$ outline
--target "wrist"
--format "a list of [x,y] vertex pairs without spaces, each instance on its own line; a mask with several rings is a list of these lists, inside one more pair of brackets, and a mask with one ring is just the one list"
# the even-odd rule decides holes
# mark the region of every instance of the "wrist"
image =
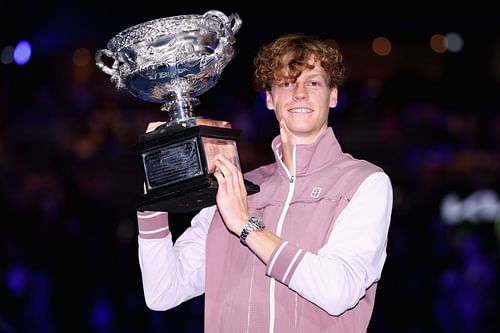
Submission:
[[250,233],[255,232],[253,231],[261,230],[265,228],[265,226],[260,219],[254,217],[250,217],[245,225],[242,230],[239,237],[240,241],[243,245],[247,246],[246,240]]
[[240,236],[244,229],[251,217],[249,215],[247,216],[242,218],[242,220],[240,220],[240,223],[237,229],[236,230],[235,234],[238,236]]

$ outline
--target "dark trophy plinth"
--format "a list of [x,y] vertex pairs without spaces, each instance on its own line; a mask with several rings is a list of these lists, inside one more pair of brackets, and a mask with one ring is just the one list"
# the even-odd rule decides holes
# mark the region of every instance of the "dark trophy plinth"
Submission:
[[[141,135],[139,139],[139,148],[145,176],[146,193],[143,199],[139,204],[139,208],[143,210],[176,212],[185,213],[197,210],[214,204],[218,186],[215,177],[209,171],[209,166],[218,154],[222,154],[239,166],[239,158],[237,141],[241,131],[237,129],[199,125],[186,128],[179,126],[165,126],[157,129],[153,132]],[[259,187],[245,179],[247,194],[252,194],[259,191]]]
[[[96,63],[99,69],[110,76],[118,89],[126,90],[140,99],[163,104],[161,110],[168,113],[168,121],[153,131],[140,135],[138,145],[145,176],[144,196],[137,206],[139,210],[163,211],[184,213],[198,210],[216,203],[217,181],[209,169],[217,154],[222,154],[241,169],[237,142],[241,130],[231,128],[228,122],[194,117],[193,107],[200,102],[197,97],[213,87],[218,81],[223,69],[233,57],[235,39],[234,35],[241,27],[241,20],[237,14],[232,14],[228,17],[218,10],[211,10],[202,15],[181,15],[154,20],[133,26],[119,33],[107,43],[107,48],[96,51]],[[247,194],[259,192],[259,187],[245,179]],[[103,55],[115,60],[110,68],[102,59]]]

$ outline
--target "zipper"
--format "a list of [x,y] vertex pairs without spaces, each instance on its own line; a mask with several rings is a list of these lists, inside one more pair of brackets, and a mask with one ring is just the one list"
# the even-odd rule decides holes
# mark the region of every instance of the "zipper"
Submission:
[[[281,238],[281,234],[284,222],[284,219],[288,210],[294,192],[295,186],[295,177],[296,163],[295,159],[296,153],[296,147],[295,145],[292,153],[293,169],[293,174],[290,174],[289,170],[284,164],[281,158],[278,159],[287,173],[289,180],[289,188],[286,200],[282,211],[279,218],[276,230],[276,235]],[[269,333],[274,333],[275,311],[275,297],[276,281],[274,278],[270,278],[269,300],[270,304],[269,309],[270,309],[269,324]]]

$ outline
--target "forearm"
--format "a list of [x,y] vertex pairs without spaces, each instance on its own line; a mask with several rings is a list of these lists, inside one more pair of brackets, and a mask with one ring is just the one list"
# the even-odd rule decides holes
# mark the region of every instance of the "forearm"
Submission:
[[146,240],[139,238],[139,263],[141,271],[142,282],[145,301],[148,307],[153,310],[166,310],[171,308],[183,301],[181,296],[176,294],[179,289],[177,285],[176,260],[174,253],[171,234],[165,239]]
[[272,254],[280,243],[280,239],[277,235],[266,229],[261,230],[257,230],[250,233],[247,237],[246,242],[248,247],[266,264],[268,263],[270,258]]
[[172,236],[169,229],[168,220],[168,214],[161,212],[137,212],[139,234],[138,241],[138,246],[139,264],[141,271],[142,282],[145,300],[148,307],[154,310],[165,310],[171,308],[179,303],[175,295],[171,295],[176,289],[176,260],[173,248]]
[[[288,286],[302,296],[320,307],[331,315],[339,315],[356,305],[365,294],[368,288],[380,279],[380,271],[377,266],[370,263],[363,258],[354,254],[351,256],[327,256],[305,252],[302,259],[295,267],[291,266],[289,270]],[[382,263],[385,259],[385,254],[379,259]]]
[[[207,208],[201,212],[193,219],[192,224],[176,241],[174,246],[172,236],[168,228],[167,213],[150,214],[149,221],[145,222],[147,218],[138,213],[139,229],[139,260],[143,283],[144,294],[147,305],[154,310],[165,310],[173,307],[188,299],[202,294],[204,290],[205,244],[208,227],[214,212],[214,208]],[[145,224],[154,225],[156,229],[144,231]]]

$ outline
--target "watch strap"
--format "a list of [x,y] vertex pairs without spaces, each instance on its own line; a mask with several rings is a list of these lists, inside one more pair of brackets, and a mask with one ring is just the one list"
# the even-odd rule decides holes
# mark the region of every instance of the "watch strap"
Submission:
[[256,230],[260,230],[265,228],[265,226],[260,219],[254,217],[250,217],[247,223],[243,229],[241,233],[239,238],[241,243],[246,246],[246,239],[251,232]]

